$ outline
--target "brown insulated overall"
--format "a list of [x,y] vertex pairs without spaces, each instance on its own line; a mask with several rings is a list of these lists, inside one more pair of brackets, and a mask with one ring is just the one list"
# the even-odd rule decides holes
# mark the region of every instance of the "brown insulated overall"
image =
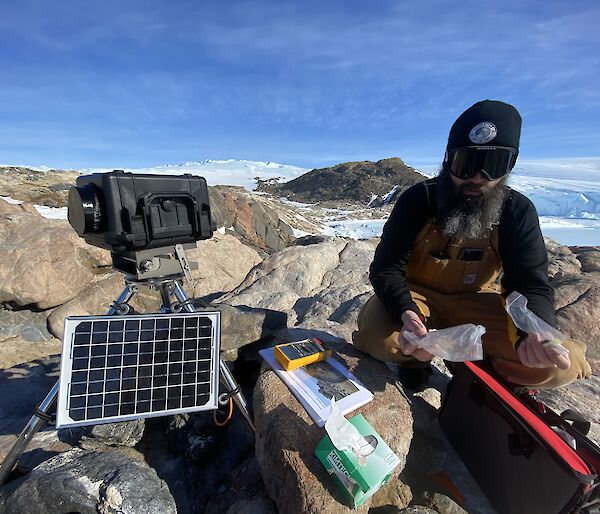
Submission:
[[[514,347],[517,340],[517,334],[514,325],[504,309],[504,299],[496,282],[501,266],[498,250],[498,226],[493,227],[489,237],[478,240],[449,240],[430,221],[419,233],[413,245],[409,262],[406,268],[406,280],[414,300],[417,304],[428,328],[442,328],[467,323],[480,324],[486,327],[486,333],[483,337],[484,350],[501,376],[514,383],[544,388],[558,387],[576,379],[591,376],[591,369],[585,358],[585,344],[578,341],[566,341],[565,345],[570,351],[571,367],[565,371],[555,368],[527,368],[520,363]],[[402,362],[416,360],[400,351],[397,341],[402,325],[400,320],[393,320],[380,300],[374,295],[366,303],[358,317],[358,330],[353,333],[354,344],[361,350],[380,360]],[[480,261],[461,260],[458,256],[466,249],[481,249],[484,253]]]

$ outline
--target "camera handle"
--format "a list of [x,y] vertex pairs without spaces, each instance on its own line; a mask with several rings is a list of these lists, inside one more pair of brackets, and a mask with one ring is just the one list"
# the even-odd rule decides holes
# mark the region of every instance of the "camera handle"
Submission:
[[[180,308],[190,313],[197,312],[181,284],[182,275],[156,280],[137,281],[132,277],[125,276],[126,286],[115,302],[111,306],[106,315],[127,314],[130,309],[129,302],[142,285],[158,290],[162,298],[161,313],[180,312],[174,309]],[[59,381],[57,381],[44,399],[34,411],[32,416],[20,434],[0,466],[0,486],[5,483],[18,460],[32,440],[35,435],[42,427],[44,423],[52,419],[48,412],[56,400],[59,388]],[[240,388],[224,360],[219,356],[220,378],[239,408],[251,429],[256,430],[245,399]],[[173,294],[177,300],[177,303],[171,303],[170,299]]]

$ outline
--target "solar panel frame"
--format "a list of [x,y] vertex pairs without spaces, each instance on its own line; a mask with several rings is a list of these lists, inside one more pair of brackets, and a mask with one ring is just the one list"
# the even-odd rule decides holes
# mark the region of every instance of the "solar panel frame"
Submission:
[[78,316],[65,319],[57,409],[57,428],[81,426],[216,409],[218,405],[220,350],[220,311],[167,314],[142,314],[118,316]]

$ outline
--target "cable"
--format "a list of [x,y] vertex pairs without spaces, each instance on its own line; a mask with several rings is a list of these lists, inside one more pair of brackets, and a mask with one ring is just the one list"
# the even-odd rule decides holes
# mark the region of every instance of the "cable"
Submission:
[[219,421],[217,418],[217,413],[218,409],[214,410],[213,413],[213,421],[215,425],[219,427],[223,427],[227,425],[231,421],[233,413],[233,401],[231,397],[228,398],[229,402],[228,401],[229,405],[228,413],[226,417],[223,421]]

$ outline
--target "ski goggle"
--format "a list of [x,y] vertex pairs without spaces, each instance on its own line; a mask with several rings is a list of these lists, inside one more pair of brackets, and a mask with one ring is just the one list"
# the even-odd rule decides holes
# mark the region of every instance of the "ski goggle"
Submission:
[[449,152],[447,164],[451,173],[458,178],[463,179],[470,179],[480,171],[488,180],[495,180],[500,178],[510,172],[515,163],[518,153],[517,149],[509,147],[473,146],[455,148]]

